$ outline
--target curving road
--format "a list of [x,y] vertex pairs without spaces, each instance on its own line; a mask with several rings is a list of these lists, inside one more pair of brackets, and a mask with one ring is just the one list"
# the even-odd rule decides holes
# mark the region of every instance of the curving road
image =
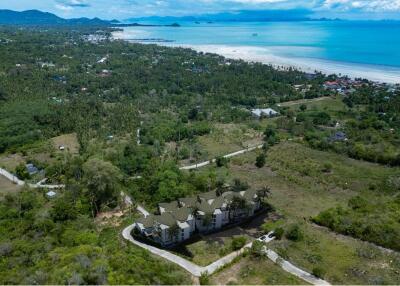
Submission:
[[31,188],[37,188],[56,189],[60,189],[65,188],[65,185],[46,185],[42,183],[46,180],[43,180],[35,184],[27,183],[25,181],[21,180],[15,176],[4,169],[0,168],[0,175],[4,176],[7,179],[11,181],[11,182],[20,186],[28,185]]
[[[249,152],[253,151],[257,149],[261,149],[263,146],[263,144],[260,145],[243,149],[239,151],[228,154],[223,156],[225,158],[229,158],[233,157]],[[216,162],[216,159],[212,159],[212,160],[205,161],[200,163],[197,163],[192,165],[180,167],[180,170],[191,170],[200,168],[211,164],[212,163]]]
[[[246,248],[250,248],[252,244],[251,242],[238,251],[233,252],[205,267],[199,266],[181,257],[162,249],[137,241],[132,237],[131,232],[135,225],[130,225],[123,230],[122,234],[123,238],[138,246],[147,250],[154,254],[164,258],[178,265],[196,277],[200,277],[202,273],[212,274],[222,267],[232,262],[233,260],[244,252]],[[280,257],[278,254],[264,246],[263,250],[267,257],[282,268],[282,269],[295,276],[313,285],[331,285],[326,281],[318,278],[311,274],[306,272]],[[271,241],[275,238],[272,236],[273,232],[269,232],[267,240],[264,240],[265,244]]]

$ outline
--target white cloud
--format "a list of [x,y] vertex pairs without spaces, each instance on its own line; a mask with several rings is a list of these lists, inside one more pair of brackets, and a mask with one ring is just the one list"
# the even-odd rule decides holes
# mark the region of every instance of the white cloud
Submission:
[[55,4],[55,7],[60,10],[65,12],[70,11],[74,10],[73,9],[73,7],[64,5],[62,4]]
[[323,3],[322,8],[329,9],[346,11],[350,10],[357,9],[369,12],[385,12],[400,11],[400,0],[359,0],[355,1],[349,0],[325,0]]

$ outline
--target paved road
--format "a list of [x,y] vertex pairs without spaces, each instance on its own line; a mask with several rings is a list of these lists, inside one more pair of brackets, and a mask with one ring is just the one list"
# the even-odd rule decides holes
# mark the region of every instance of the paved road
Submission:
[[[216,159],[212,159],[212,160],[202,162],[187,166],[180,167],[180,170],[188,170],[197,169],[208,165],[212,163],[216,162]],[[253,151],[257,149],[261,149],[263,146],[263,144],[260,145],[252,147],[228,154],[223,156],[225,158],[229,158],[243,154],[249,152]]]
[[[164,258],[178,265],[196,277],[200,277],[202,273],[212,274],[222,267],[232,262],[233,260],[244,252],[246,248],[251,248],[252,243],[245,245],[241,250],[233,252],[205,267],[199,266],[183,258],[162,249],[139,242],[132,237],[131,232],[134,226],[130,225],[123,230],[122,235],[125,239],[140,247],[144,248],[154,254]],[[318,278],[309,273],[304,271],[285,260],[272,250],[268,249],[264,246],[263,250],[267,257],[275,263],[282,267],[282,269],[313,285],[331,285],[326,281]],[[272,232],[270,232],[267,239],[263,241],[267,243],[273,240]]]
[[132,237],[131,232],[135,226],[131,225],[123,230],[122,235],[125,239],[140,247],[144,248],[154,254],[164,258],[176,264],[185,269],[193,275],[199,278],[204,271],[205,273],[204,267],[201,267],[183,258],[173,254],[165,250],[160,249],[140,242],[136,240]]
[[137,209],[140,213],[142,213],[143,216],[146,217],[150,215],[150,213],[140,205],[139,206],[138,204]]
[[293,101],[283,102],[276,105],[279,107],[284,107],[296,105],[309,103],[311,102],[315,102],[325,100],[330,98],[332,97],[324,96],[326,97],[322,97],[311,99],[302,99]]
[[269,259],[281,266],[283,270],[290,273],[295,276],[313,285],[330,285],[327,281],[320,279],[309,273],[304,271],[301,269],[295,266],[289,262],[283,259],[275,252],[271,250],[264,247],[264,251]]
[[27,185],[31,188],[37,188],[56,189],[60,189],[65,188],[65,185],[49,185],[41,184],[46,180],[43,180],[39,182],[36,184],[27,183],[24,181],[19,179],[15,176],[4,169],[0,168],[0,174],[12,182],[20,186]]

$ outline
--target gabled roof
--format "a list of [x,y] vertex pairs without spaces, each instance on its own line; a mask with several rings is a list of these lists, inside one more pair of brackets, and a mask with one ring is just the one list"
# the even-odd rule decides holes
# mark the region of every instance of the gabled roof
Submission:
[[179,201],[180,201],[187,207],[194,207],[198,201],[197,197],[189,197],[185,198],[180,198]]
[[212,201],[211,206],[213,209],[217,209],[222,207],[226,202],[225,198],[222,196],[220,196],[216,198]]
[[192,212],[190,208],[186,207],[183,207],[176,210],[171,213],[173,217],[177,220],[181,222],[187,221],[189,216]]
[[169,203],[159,203],[159,207],[164,208],[166,212],[174,211],[179,208],[178,202],[177,201],[173,201]]
[[199,194],[199,197],[205,200],[215,199],[217,196],[215,189],[214,191],[211,191]]
[[144,224],[142,225],[146,228],[149,228],[153,226],[155,221],[154,218],[156,217],[153,215],[149,215],[146,217],[142,217],[136,220],[138,221],[135,222],[139,223]]
[[243,195],[244,198],[249,201],[255,201],[253,200],[257,198],[257,191],[252,189],[253,190],[247,190]]
[[154,216],[154,220],[159,223],[167,226],[170,227],[176,224],[176,220],[172,215],[171,213],[167,212],[160,215]]
[[215,209],[210,206],[211,205],[207,203],[209,202],[203,201],[201,203],[197,203],[196,205],[199,210],[200,211],[201,211],[205,213],[211,214],[213,213]]

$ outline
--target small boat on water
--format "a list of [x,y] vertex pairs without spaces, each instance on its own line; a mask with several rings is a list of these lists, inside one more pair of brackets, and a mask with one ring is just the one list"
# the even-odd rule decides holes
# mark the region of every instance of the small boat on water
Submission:
[[258,36],[258,33],[253,33],[252,36],[254,37]]

